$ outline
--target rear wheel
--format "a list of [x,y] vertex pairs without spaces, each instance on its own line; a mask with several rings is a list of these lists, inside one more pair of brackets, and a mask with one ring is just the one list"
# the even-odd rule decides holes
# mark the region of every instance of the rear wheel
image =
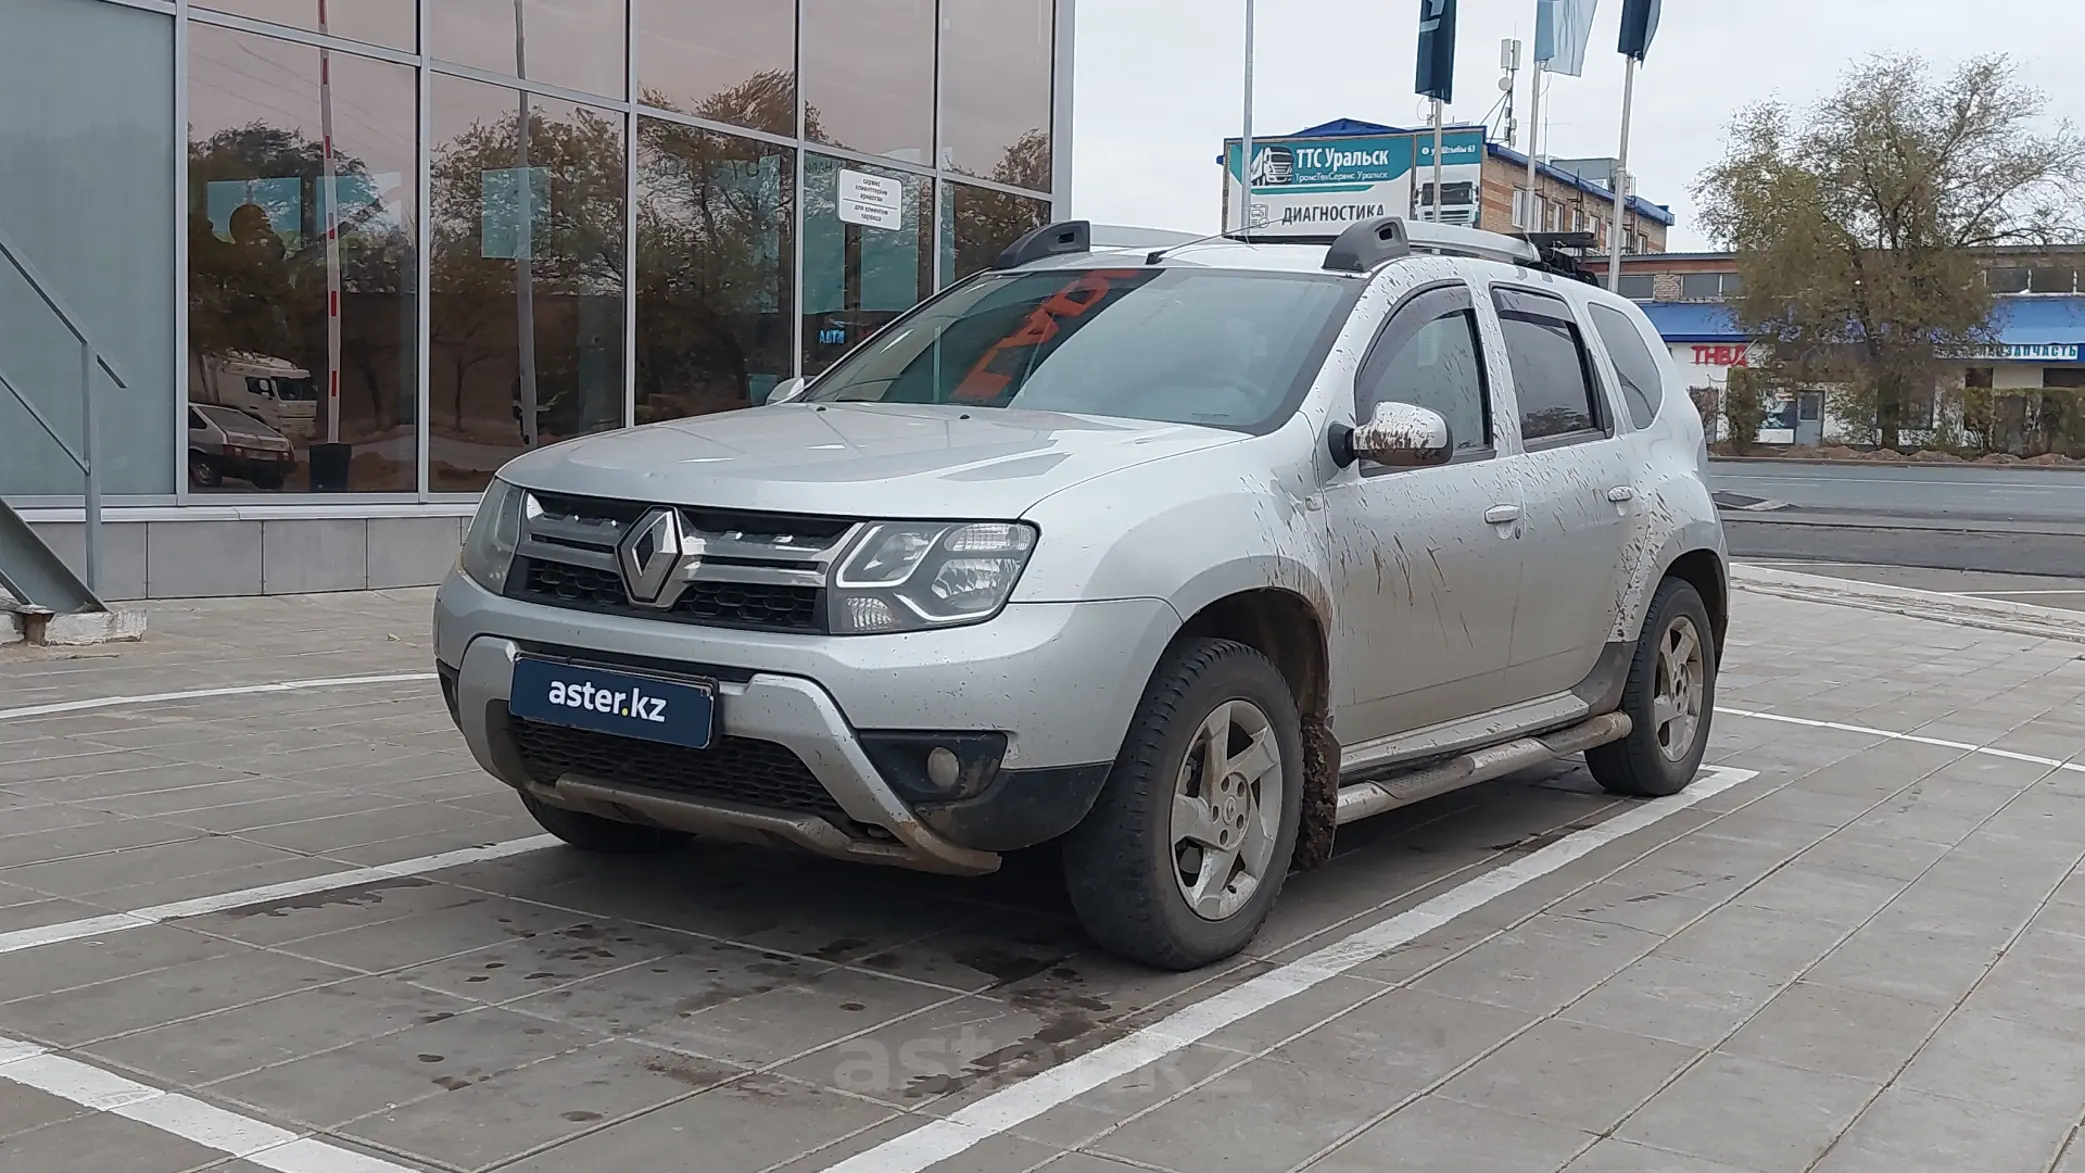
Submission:
[[570,845],[593,853],[623,855],[651,854],[669,851],[683,846],[692,837],[681,832],[606,819],[544,803],[530,795],[522,794],[522,800],[527,810],[545,830]]
[[222,474],[214,458],[202,453],[190,451],[189,460],[189,472],[192,484],[198,487],[218,487],[222,482]]
[[1594,777],[1608,792],[1639,797],[1661,797],[1678,793],[1693,781],[1705,754],[1713,711],[1717,653],[1711,621],[1696,588],[1682,580],[1667,578],[1653,597],[1625,687],[1621,710],[1632,719],[1630,736],[1587,752],[1587,762]]
[[1153,676],[1108,781],[1088,818],[1062,843],[1067,889],[1086,930],[1111,952],[1156,967],[1183,971],[1225,959],[1248,944],[1268,915],[1287,875],[1300,819],[1304,775],[1300,720],[1286,681],[1267,658],[1240,643],[1196,639],[1173,650]]

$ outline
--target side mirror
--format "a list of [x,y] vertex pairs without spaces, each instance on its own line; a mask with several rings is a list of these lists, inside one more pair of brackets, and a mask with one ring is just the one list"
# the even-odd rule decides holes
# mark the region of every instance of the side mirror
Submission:
[[801,397],[807,389],[808,381],[800,376],[779,382],[770,392],[765,401],[765,405],[776,405],[790,402]]
[[1439,466],[1450,462],[1456,449],[1447,420],[1431,409],[1403,403],[1387,402],[1378,404],[1371,419],[1355,429],[1335,428],[1331,437],[1334,458],[1343,468],[1361,459],[1386,467],[1397,468]]

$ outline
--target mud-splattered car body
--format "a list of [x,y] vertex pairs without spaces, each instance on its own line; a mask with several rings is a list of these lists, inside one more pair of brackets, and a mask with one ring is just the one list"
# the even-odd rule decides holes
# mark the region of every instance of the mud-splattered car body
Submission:
[[[1306,867],[1328,855],[1333,825],[1489,775],[1466,768],[1401,789],[1397,781],[1474,752],[1547,735],[1558,753],[1617,737],[1613,714],[1654,592],[1675,575],[1695,587],[1721,640],[1727,595],[1724,538],[1707,488],[1703,425],[1657,336],[1634,305],[1551,266],[1407,249],[1377,263],[1328,267],[1328,245],[1213,241],[1163,252],[1097,249],[1035,248],[927,303],[785,402],[569,442],[525,456],[504,468],[437,603],[437,657],[458,723],[483,766],[542,806],[638,825],[788,844],[838,857],[957,873],[992,871],[1003,853],[1053,840],[1080,826],[1115,768],[1157,668],[1184,639],[1231,640],[1265,655],[1292,690],[1308,761],[1294,857]],[[1168,296],[1208,274],[1307,279],[1326,307],[1322,335],[1297,341],[1294,384],[1265,390],[1267,410],[1200,424],[1190,401],[1144,410],[1061,410],[1110,400],[1101,363],[1059,388],[1053,411],[990,400],[1001,371],[1033,372],[1038,337],[1074,356],[1083,288],[1162,318]],[[670,754],[618,732],[576,738],[509,709],[518,662],[531,659],[696,685],[713,697],[714,741]],[[901,613],[902,629],[840,633],[849,615],[922,606],[864,588],[858,553],[893,525],[949,524],[924,567],[961,562],[941,549],[1007,540],[991,557],[1020,563],[987,609],[954,622]],[[1045,301],[929,402],[875,401],[909,375],[865,381],[862,354],[955,326],[966,287],[1016,279],[1047,283]],[[1451,449],[1402,463],[1376,463],[1353,447],[1376,404],[1443,398]],[[700,602],[662,611],[630,586],[654,552],[635,530],[671,510],[685,551],[671,571]],[[1239,350],[1242,371],[1285,344],[1263,338]],[[1156,369],[1165,356],[1123,355],[1124,370]],[[1578,380],[1581,408],[1547,403]],[[1213,401],[1246,403],[1246,388],[1209,392]]]

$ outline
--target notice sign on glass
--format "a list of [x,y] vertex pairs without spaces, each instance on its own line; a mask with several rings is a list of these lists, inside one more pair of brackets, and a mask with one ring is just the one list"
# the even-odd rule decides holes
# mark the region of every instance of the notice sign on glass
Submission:
[[842,222],[886,230],[899,229],[903,220],[903,186],[900,181],[850,170],[843,169],[838,172],[838,217]]

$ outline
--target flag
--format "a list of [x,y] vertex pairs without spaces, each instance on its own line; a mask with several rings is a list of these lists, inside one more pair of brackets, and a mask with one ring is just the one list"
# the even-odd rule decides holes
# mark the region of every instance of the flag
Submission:
[[1457,0],[1419,0],[1420,16],[1416,93],[1449,104],[1453,95]]
[[1538,0],[1534,60],[1545,64],[1548,72],[1581,77],[1598,0]]
[[1621,54],[1641,61],[1645,59],[1659,24],[1661,0],[1624,0],[1620,39],[1618,49]]

